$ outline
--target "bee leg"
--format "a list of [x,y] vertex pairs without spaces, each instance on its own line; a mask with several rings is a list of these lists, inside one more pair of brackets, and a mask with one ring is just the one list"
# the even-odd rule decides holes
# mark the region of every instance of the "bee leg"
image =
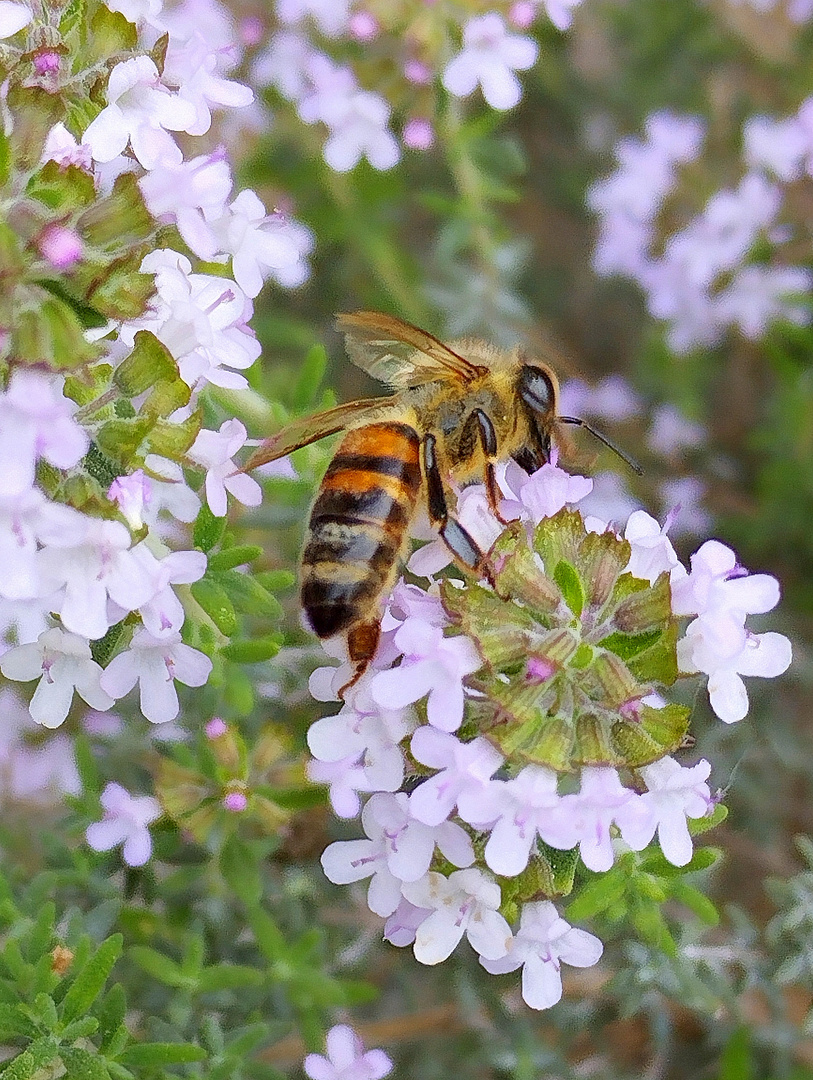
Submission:
[[376,621],[360,624],[350,629],[347,636],[347,643],[350,661],[356,665],[352,678],[339,689],[338,693],[339,699],[344,700],[346,691],[356,684],[365,672],[377,649],[380,636],[380,622]]
[[471,415],[477,425],[481,447],[486,460],[485,471],[485,485],[490,510],[503,525],[507,524],[499,512],[499,504],[502,497],[496,478],[495,465],[498,450],[496,434],[492,421],[484,411],[478,408]]
[[427,487],[429,519],[438,528],[441,537],[458,562],[466,568],[482,574],[491,582],[492,575],[485,556],[467,530],[458,522],[449,516],[446,494],[438,464],[436,450],[436,437],[430,433],[424,436],[423,445],[423,464]]

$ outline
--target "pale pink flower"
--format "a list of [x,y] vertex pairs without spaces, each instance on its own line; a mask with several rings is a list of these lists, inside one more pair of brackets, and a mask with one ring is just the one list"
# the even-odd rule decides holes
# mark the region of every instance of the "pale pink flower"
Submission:
[[66,469],[76,465],[87,451],[90,442],[87,434],[72,417],[73,404],[63,397],[57,379],[37,371],[14,368],[6,392],[0,395],[0,496],[18,496],[33,485],[36,461],[41,457],[57,468]]
[[106,693],[116,700],[122,698],[139,682],[140,688],[140,710],[151,723],[164,723],[173,719],[178,715],[180,708],[174,680],[193,687],[205,685],[212,668],[212,661],[202,653],[183,643],[178,632],[157,639],[145,629],[135,633],[128,649],[114,657],[103,672],[101,683]]
[[435,141],[435,134],[431,121],[423,117],[412,117],[406,124],[402,132],[402,139],[405,145],[412,149],[424,151],[430,149]]
[[309,17],[313,19],[321,33],[329,37],[334,37],[344,32],[348,25],[350,0],[276,0],[276,11],[281,22],[288,24],[297,23]]
[[493,109],[510,109],[520,101],[522,90],[514,71],[529,69],[536,61],[538,50],[536,43],[530,38],[509,33],[502,16],[495,12],[470,18],[463,30],[463,50],[447,64],[443,74],[443,86],[457,97],[466,97],[480,85],[486,101]]
[[665,858],[675,866],[685,866],[692,858],[692,842],[686,818],[702,818],[710,813],[714,805],[707,782],[711,768],[708,761],[702,760],[692,767],[683,767],[671,757],[665,757],[639,770],[649,790],[641,796],[641,802],[649,813],[649,819],[642,817],[639,822],[626,825],[624,840],[635,850],[641,850],[651,841],[657,830],[660,845]]
[[489,788],[485,817],[494,822],[484,853],[486,862],[493,871],[501,876],[514,877],[525,869],[538,836],[556,848],[572,848],[571,823],[562,821],[563,799],[557,794],[558,777],[555,772],[542,766],[528,765],[513,779],[505,782],[493,781]]
[[[614,859],[611,826],[616,824],[624,838],[626,828],[637,826],[650,815],[637,793],[623,786],[616,770],[609,767],[582,768],[580,793],[566,795],[561,798],[559,824],[564,834],[552,842],[552,846],[567,849],[579,843],[581,858],[587,867],[596,872],[604,872],[611,868]],[[571,833],[565,837],[564,832],[569,829]]]
[[695,619],[688,626],[685,637],[679,640],[677,646],[678,665],[681,671],[689,673],[700,671],[708,675],[708,690],[711,707],[719,718],[727,724],[741,720],[748,712],[748,695],[741,676],[772,678],[784,673],[792,661],[791,643],[784,635],[773,632],[756,634],[745,628],[740,618],[729,612],[712,611]]
[[13,0],[0,0],[0,39],[12,37],[31,22],[33,18],[33,12],[28,3],[18,3]]
[[127,866],[136,867],[144,865],[150,858],[152,847],[148,826],[163,815],[159,801],[152,796],[133,796],[118,783],[108,783],[100,796],[104,816],[102,821],[89,825],[86,830],[86,840],[93,851],[104,852],[123,844],[122,857]]
[[245,443],[247,438],[246,428],[238,419],[225,420],[217,432],[206,430],[200,432],[188,453],[189,458],[206,469],[205,491],[208,504],[213,514],[220,517],[227,514],[227,492],[245,506],[258,506],[262,499],[262,488],[253,478],[244,473],[239,473],[232,458]]
[[18,681],[40,680],[30,703],[29,711],[36,722],[50,728],[58,727],[67,717],[75,692],[94,709],[105,711],[112,706],[113,700],[100,685],[102,669],[92,658],[88,641],[78,635],[55,628],[43,632],[35,643],[23,644],[9,650],[0,658],[0,670],[6,678]]
[[514,462],[510,462],[506,465],[502,487],[508,497],[501,502],[500,511],[506,519],[519,518],[536,525],[544,518],[553,516],[566,506],[579,502],[592,491],[594,481],[585,477],[571,474],[558,467],[558,456],[554,453],[549,461],[530,476]]
[[625,571],[653,585],[662,572],[669,572],[680,562],[667,535],[669,520],[662,526],[644,510],[637,510],[630,516],[625,527],[624,538],[629,542],[631,549],[630,559]]
[[107,496],[111,501],[116,503],[131,529],[137,530],[143,527],[145,507],[149,504],[151,496],[151,482],[141,468],[131,474],[117,477],[113,482],[108,490]]
[[418,880],[402,884],[403,896],[416,907],[432,911],[418,926],[414,946],[414,953],[419,962],[429,965],[441,963],[449,957],[465,934],[473,948],[483,957],[494,960],[505,955],[512,937],[510,927],[498,910],[501,902],[500,886],[482,870],[472,868],[453,872],[448,878],[438,872],[430,872]]
[[303,1068],[310,1080],[381,1080],[392,1071],[392,1062],[384,1050],[376,1049],[366,1051],[360,1038],[349,1025],[337,1025],[329,1030],[326,1037],[327,1057],[315,1054],[308,1054],[303,1063]]
[[223,216],[232,186],[231,170],[224,153],[217,151],[180,163],[162,162],[138,181],[149,211],[161,220],[175,222],[185,243],[200,259],[212,260],[221,249],[211,224]]
[[[461,742],[451,734],[423,725],[416,730],[411,741],[411,752],[415,760],[439,771],[424,780],[410,795],[410,806],[412,815],[428,825],[436,825],[448,818],[457,804],[479,806],[485,795],[488,780],[503,763],[503,756],[485,739],[480,737],[466,743]],[[470,820],[461,810],[463,820]]]
[[520,929],[512,940],[505,956],[494,960],[481,957],[480,964],[492,974],[508,973],[522,967],[522,996],[528,1006],[535,1009],[546,1009],[557,1003],[562,995],[561,963],[579,967],[589,967],[594,965],[602,955],[603,946],[599,939],[587,932],[570,926],[558,913],[552,902],[544,901],[523,904],[520,920]]
[[91,149],[86,143],[79,143],[61,121],[50,129],[46,138],[41,159],[42,164],[54,159],[63,169],[69,165],[74,165],[87,171],[92,171],[92,156]]
[[751,574],[739,564],[735,551],[716,540],[708,540],[690,558],[690,574],[677,576],[672,581],[672,605],[675,612],[682,615],[703,615],[710,612],[732,614],[742,622],[748,614],[764,614],[775,607],[780,597],[779,583],[773,576],[765,574]]
[[211,107],[242,108],[251,104],[254,99],[253,90],[238,82],[224,78],[218,71],[220,57],[218,50],[213,49],[206,35],[196,28],[183,39],[171,34],[162,77],[167,85],[177,89],[180,99],[190,104],[194,113],[193,119],[184,125],[183,130],[192,135],[201,135],[207,133],[212,122]]
[[413,703],[428,694],[427,717],[432,725],[446,731],[455,731],[462,721],[464,700],[463,682],[467,676],[482,667],[482,660],[472,642],[464,636],[444,638],[441,628],[429,625],[415,618],[407,620],[397,632],[394,641],[404,657],[398,667],[376,673],[371,682],[371,693],[374,701],[383,707],[398,708]]
[[689,419],[672,404],[664,404],[654,410],[651,424],[646,438],[647,446],[654,452],[667,457],[671,457],[687,449],[695,449],[703,445],[707,438],[707,430],[705,426]]
[[164,161],[180,163],[183,154],[168,131],[185,131],[196,122],[196,110],[192,103],[181,98],[163,85],[153,60],[143,54],[116,64],[110,74],[107,87],[108,106],[89,124],[82,141],[90,145],[94,160],[107,163],[123,153],[129,143],[136,159],[147,170]]
[[0,596],[13,600],[33,599],[53,590],[47,578],[39,551],[39,544],[48,544],[51,540],[73,538],[77,543],[85,535],[86,520],[82,514],[68,506],[48,500],[39,489],[33,487],[14,497],[0,497],[0,565],[3,569],[0,579]]

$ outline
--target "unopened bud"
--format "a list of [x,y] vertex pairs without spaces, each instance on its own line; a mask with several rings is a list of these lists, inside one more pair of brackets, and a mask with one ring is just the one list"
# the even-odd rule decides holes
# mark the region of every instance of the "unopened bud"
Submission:
[[74,231],[58,224],[51,224],[44,229],[37,241],[38,248],[42,256],[56,269],[68,269],[81,259],[83,251],[83,246],[80,236]]

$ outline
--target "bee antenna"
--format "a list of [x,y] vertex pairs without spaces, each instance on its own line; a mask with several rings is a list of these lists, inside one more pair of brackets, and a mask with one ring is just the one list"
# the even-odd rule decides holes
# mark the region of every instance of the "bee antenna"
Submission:
[[624,452],[602,433],[582,419],[573,417],[559,416],[555,419],[562,423],[578,426],[584,428],[618,456],[638,475],[643,475],[643,470],[640,465]]

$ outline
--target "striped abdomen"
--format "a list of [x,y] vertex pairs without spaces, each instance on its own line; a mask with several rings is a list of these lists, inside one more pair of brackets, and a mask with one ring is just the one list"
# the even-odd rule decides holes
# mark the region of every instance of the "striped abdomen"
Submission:
[[345,631],[365,620],[379,620],[379,600],[392,583],[408,526],[414,513],[421,484],[418,435],[408,424],[383,421],[352,430],[343,439],[327,471],[310,518],[308,538],[303,556],[302,605],[316,634],[324,639]]

